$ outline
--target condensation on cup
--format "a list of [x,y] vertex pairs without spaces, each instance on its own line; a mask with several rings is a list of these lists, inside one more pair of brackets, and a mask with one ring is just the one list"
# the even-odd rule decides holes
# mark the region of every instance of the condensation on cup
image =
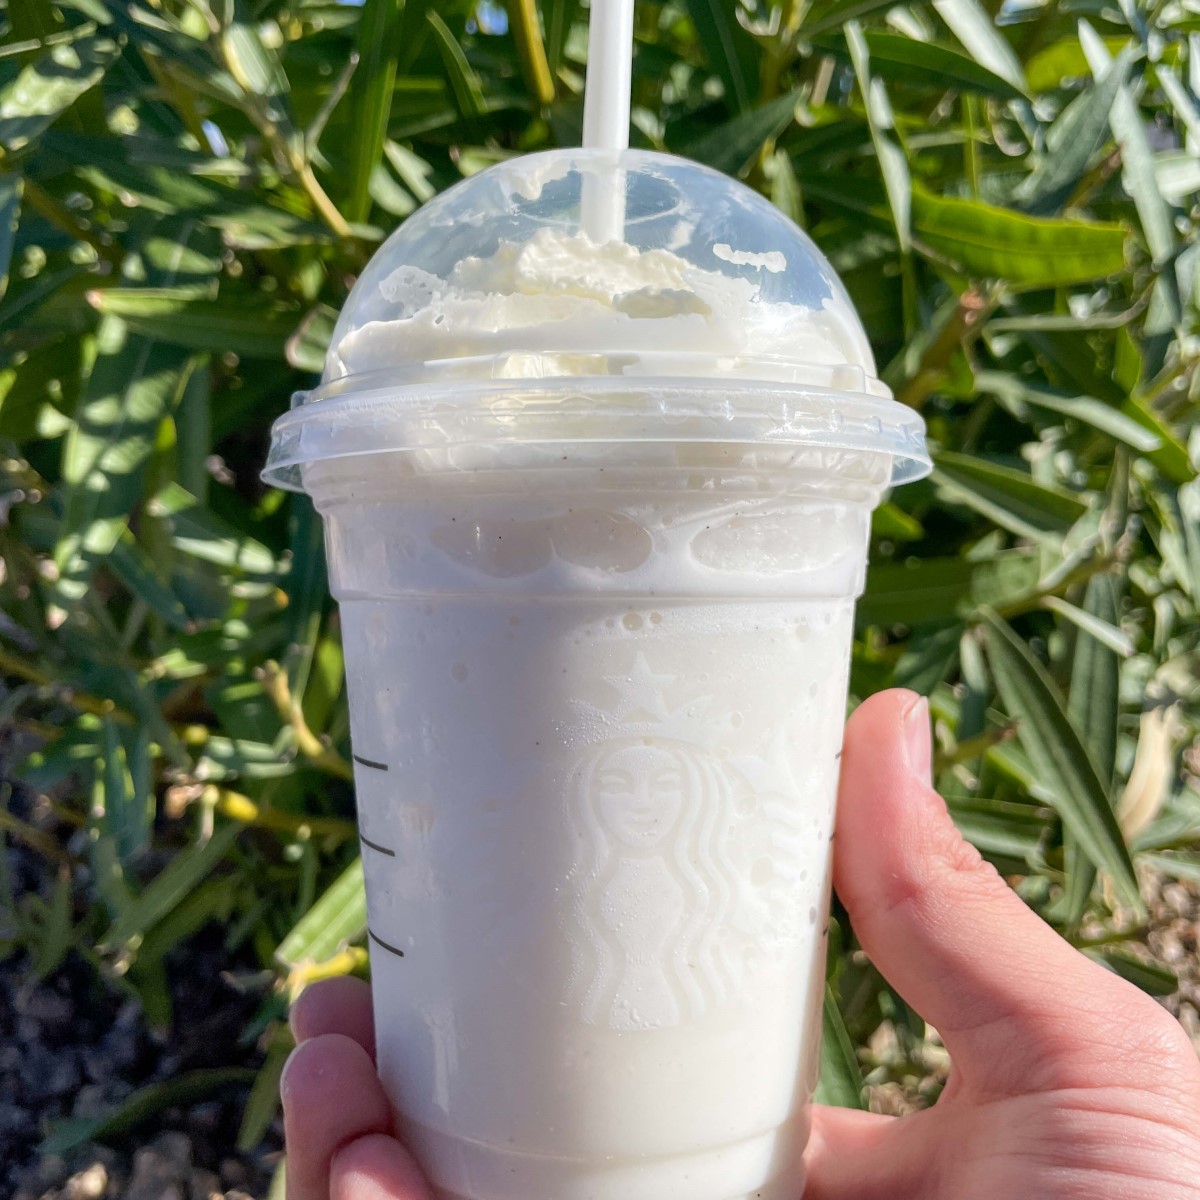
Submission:
[[[310,493],[325,522],[331,586],[341,606],[368,906],[379,1069],[411,1146],[443,1197],[489,1200],[795,1200],[803,1186],[802,1154],[818,1064],[833,825],[855,601],[863,586],[871,513],[888,487],[928,472],[921,418],[889,397],[846,291],[810,240],[758,194],[704,167],[660,154],[577,150],[515,158],[460,183],[408,220],[371,260],[340,316],[321,383],[276,423],[266,478]],[[600,241],[585,229],[589,193],[621,197],[620,236]]]

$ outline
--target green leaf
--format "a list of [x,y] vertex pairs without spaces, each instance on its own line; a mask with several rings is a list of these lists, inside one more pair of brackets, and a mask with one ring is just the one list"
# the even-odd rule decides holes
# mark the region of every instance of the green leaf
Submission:
[[281,750],[273,743],[258,741],[244,732],[233,738],[213,734],[209,736],[195,765],[195,774],[198,779],[208,782],[227,782],[238,779],[253,780],[287,778],[295,773],[295,765],[281,754]]
[[370,206],[369,188],[372,172],[380,161],[388,126],[395,84],[399,46],[398,36],[403,5],[399,0],[365,0],[362,6],[357,38],[358,64],[350,86],[350,108],[355,137],[351,140],[347,187],[350,198],[343,209],[350,220],[365,220]]
[[1007,623],[986,607],[980,614],[994,682],[1010,714],[1019,721],[1017,736],[1034,763],[1040,785],[1047,791],[1055,808],[1087,857],[1110,875],[1121,898],[1133,908],[1143,911],[1136,875],[1104,785],[1066,711],[1058,689],[1043,665]]
[[102,322],[97,336],[98,354],[62,455],[62,474],[66,489],[62,522],[54,559],[60,575],[55,589],[63,605],[73,605],[83,597],[96,566],[111,554],[141,496],[141,471],[150,454],[158,426],[177,398],[184,358],[178,349],[134,335],[120,318],[111,317]]
[[1051,287],[1102,279],[1121,270],[1124,266],[1126,231],[1121,224],[1061,218],[1039,218],[974,200],[933,196],[917,185],[913,190],[913,216],[915,233],[927,248],[957,263],[970,275],[1002,279],[1018,287]]
[[122,531],[106,560],[106,565],[128,590],[173,629],[182,630],[190,628],[191,622],[188,611],[169,583],[160,577],[157,566],[127,529]]
[[236,4],[234,18],[221,34],[221,48],[230,72],[240,87],[251,94],[272,100],[286,95],[290,90],[289,82],[277,54],[267,46],[256,28],[251,24],[240,0]]
[[1161,443],[1158,449],[1144,452],[1144,456],[1173,483],[1180,485],[1185,484],[1196,478],[1197,471],[1193,466],[1186,446],[1173,434],[1156,414],[1137,395],[1130,395],[1123,398],[1119,405],[1121,413],[1147,431]]
[[1200,140],[1200,107],[1170,67],[1163,63],[1155,65],[1159,83],[1169,100],[1179,120],[1186,128],[1188,135],[1195,140]]
[[893,503],[889,501],[878,506],[872,514],[872,536],[876,538],[886,538],[897,541],[915,541],[923,536],[924,530],[920,522]]
[[985,599],[994,604],[1009,604],[1030,594],[1038,582],[1037,555],[1025,550],[1014,550],[977,562],[959,558],[913,558],[900,563],[879,563],[868,566],[866,590],[855,611],[859,626],[900,624],[914,626],[949,623],[971,613],[979,602]]
[[[1037,93],[1061,89],[1071,81],[1087,79],[1092,74],[1078,37],[1073,34],[1051,43],[1030,56],[1025,63],[1025,73],[1031,92]],[[1127,35],[1105,38],[1104,42],[1112,55],[1116,56],[1132,45]]]
[[1105,948],[1100,950],[1085,950],[1089,956],[1107,967],[1120,977],[1132,983],[1150,996],[1161,998],[1172,995],[1179,990],[1180,980],[1169,967],[1136,956],[1119,948]]
[[284,968],[292,968],[304,963],[320,963],[328,960],[347,946],[362,939],[367,931],[367,913],[361,859],[356,859],[323,894],[278,946],[275,957]]
[[[1122,155],[1122,178],[1126,189],[1133,198],[1145,238],[1158,270],[1154,291],[1155,298],[1172,326],[1178,326],[1182,318],[1182,304],[1173,261],[1177,241],[1171,209],[1159,189],[1154,160],[1143,120],[1129,88],[1123,84],[1118,89],[1109,116],[1110,125]],[[1099,77],[1102,71],[1111,70],[1112,58],[1103,42],[1086,21],[1080,21],[1080,41],[1094,74]]]
[[864,1082],[854,1048],[832,990],[827,985],[823,1003],[820,1075],[815,1096],[816,1103],[860,1110],[865,1107],[863,1102]]
[[90,291],[87,299],[100,313],[121,318],[127,328],[165,345],[215,353],[234,353],[254,358],[278,358],[283,356],[287,340],[296,328],[296,312],[289,307],[247,297],[210,299],[181,288],[109,288]]
[[765,141],[778,137],[792,123],[799,98],[798,93],[790,93],[743,113],[689,144],[681,153],[727,174],[737,175],[756,157]]
[[573,25],[578,16],[580,7],[579,0],[548,0],[542,7],[545,15],[546,33],[545,43],[548,63],[552,76],[557,76],[563,61],[564,50]]
[[104,719],[103,727],[104,765],[103,774],[104,788],[103,809],[98,822],[99,835],[110,841],[117,859],[123,866],[146,845],[153,816],[153,800],[146,787],[146,777],[149,767],[149,742],[144,731],[139,730],[134,740],[135,751],[141,758],[132,762],[129,749],[122,740],[115,724],[111,719]]
[[1091,638],[1100,643],[1121,658],[1130,658],[1136,649],[1132,638],[1120,628],[1118,622],[1107,620],[1086,609],[1077,606],[1057,596],[1049,595],[1043,598],[1043,606],[1073,624]]
[[1162,438],[1120,410],[1094,397],[1065,395],[1046,388],[1023,383],[1018,376],[986,371],[976,373],[975,384],[978,391],[997,396],[1018,415],[1022,415],[1024,404],[1062,414],[1105,434],[1141,453],[1148,454],[1159,449],[1162,444]]
[[177,476],[181,486],[202,500],[206,497],[209,481],[208,462],[210,449],[213,444],[211,416],[212,390],[212,372],[209,358],[198,354],[190,360],[185,372],[185,380],[174,416],[177,438]]
[[426,21],[434,36],[460,114],[468,120],[482,117],[486,111],[487,105],[479,78],[471,67],[458,41],[444,20],[435,9],[430,8],[426,13]]
[[279,572],[279,565],[271,551],[260,541],[232,526],[199,503],[197,499],[176,483],[170,483],[149,501],[148,508],[152,515],[166,520],[171,531],[172,543],[178,550],[202,560],[257,575],[274,576]]
[[102,1141],[117,1134],[124,1134],[168,1108],[190,1106],[228,1089],[250,1086],[255,1078],[255,1071],[243,1068],[210,1068],[190,1071],[166,1081],[149,1085],[132,1093],[116,1107],[103,1115],[91,1118],[72,1117],[57,1123],[50,1136],[40,1144],[39,1154],[61,1156],[90,1141]]
[[61,966],[72,943],[72,897],[73,893],[72,878],[69,869],[61,868],[55,881],[52,893],[36,935],[30,972],[33,979],[40,981],[45,979]]
[[101,80],[110,66],[121,56],[121,44],[105,34],[89,33],[70,42],[56,44],[0,89],[0,146],[10,154],[23,149],[48,129],[58,117]]
[[0,298],[3,298],[8,286],[10,265],[14,248],[20,209],[23,180],[20,175],[14,173],[0,174]]
[[818,0],[806,12],[802,30],[807,37],[815,38],[829,30],[840,28],[848,21],[863,18],[882,10],[895,7],[894,0],[835,0],[831,3],[822,3]]
[[330,306],[322,304],[308,312],[286,344],[286,356],[289,363],[298,369],[320,375],[323,370],[326,356],[338,315]]
[[[1120,664],[1118,653],[1102,639],[1085,630],[1077,636],[1070,685],[1068,716],[1081,735],[1101,782],[1110,793],[1115,769],[1120,710]],[[1068,836],[1066,851],[1067,888],[1064,900],[1065,918],[1068,924],[1075,925],[1082,919],[1094,885],[1095,867],[1080,851],[1073,838]],[[1117,626],[1119,621],[1119,585],[1114,575],[1094,575],[1089,581],[1084,602],[1085,613],[1110,626]]]
[[[292,565],[287,584],[288,596],[288,654],[286,662],[290,691],[293,696],[305,697],[324,614],[329,603],[322,522],[310,503],[298,502],[293,506],[290,542]],[[325,724],[319,720],[312,728],[321,731]]]
[[758,92],[757,64],[758,58],[754,42],[736,20],[734,5],[717,0],[686,0],[686,7],[695,27],[709,64],[722,80],[728,108],[735,113],[744,113],[750,109]]
[[1025,472],[990,462],[982,458],[950,452],[935,455],[934,480],[951,498],[972,508],[1014,533],[1034,538],[1064,534],[1087,510],[1087,505],[1072,493],[1037,483]]
[[1016,873],[1024,873],[1036,862],[1047,834],[1047,821],[1032,804],[983,798],[947,797],[948,808],[956,825],[965,838],[991,860]]
[[[862,32],[874,74],[914,85],[939,86],[1006,99],[1022,99],[1024,93],[1009,81],[961,52],[942,43],[923,41],[885,30],[869,29]],[[838,41],[821,39],[819,47],[842,55],[849,54]],[[852,36],[847,28],[847,41]]]
[[[59,574],[55,590],[59,603],[67,608],[80,602],[97,565],[111,555],[141,499],[144,470],[160,425],[179,401],[186,357],[177,348],[140,336],[116,313],[102,319],[96,336],[97,352],[71,430],[63,446],[61,470],[65,489],[62,521],[54,557]],[[220,264],[208,247],[213,235],[196,221],[168,221],[162,227],[174,236],[163,239],[157,223],[142,243],[142,258],[136,265],[150,283],[167,287],[202,288]],[[131,292],[156,289],[119,289]]]
[[270,1125],[280,1110],[280,1086],[283,1070],[294,1043],[285,1023],[275,1023],[268,1036],[268,1048],[264,1062],[255,1079],[248,1099],[244,1108],[236,1142],[237,1149],[244,1154],[253,1153],[260,1144]]
[[911,249],[913,189],[907,161],[903,150],[896,139],[892,109],[882,80],[872,77],[870,54],[865,36],[857,21],[848,21],[844,31],[848,48],[863,100],[869,127],[901,253],[906,255]]
[[1085,92],[1073,100],[1058,117],[1047,133],[1045,151],[1035,159],[1033,171],[1016,190],[1013,198],[1034,215],[1047,215],[1061,211],[1106,140],[1112,106],[1127,76],[1133,49],[1126,49],[1109,69]]
[[933,0],[933,6],[946,24],[978,63],[1009,83],[1017,92],[1025,94],[1028,90],[1019,58],[1014,50],[997,29],[987,11],[978,0]]
[[241,831],[241,825],[229,824],[220,829],[206,841],[193,844],[178,853],[109,927],[98,944],[102,952],[119,952],[136,946],[155,925],[169,915],[224,859]]
[[1150,853],[1141,856],[1141,860],[1153,869],[1169,876],[1189,883],[1200,884],[1200,853],[1185,854],[1181,853]]
[[89,862],[97,891],[111,918],[116,919],[133,903],[134,896],[127,882],[118,851],[117,840],[112,831],[107,806],[109,794],[117,794],[122,785],[121,763],[109,744],[114,739],[110,729],[105,727],[101,732],[103,746],[92,787],[92,801],[88,818]]

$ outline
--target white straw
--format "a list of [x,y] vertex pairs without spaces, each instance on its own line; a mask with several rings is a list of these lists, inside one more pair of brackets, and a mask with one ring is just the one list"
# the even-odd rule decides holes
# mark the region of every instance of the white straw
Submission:
[[[583,143],[585,148],[611,152],[613,158],[628,147],[629,137],[634,0],[591,0],[591,7],[584,108]],[[584,176],[582,202],[583,231],[597,244],[623,239],[625,204],[623,172],[617,171],[614,167],[603,174],[589,172]]]

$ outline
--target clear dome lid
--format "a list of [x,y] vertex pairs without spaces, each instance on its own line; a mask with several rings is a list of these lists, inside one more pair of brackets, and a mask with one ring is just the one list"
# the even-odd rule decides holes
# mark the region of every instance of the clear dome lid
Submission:
[[927,471],[922,421],[893,400],[877,373],[868,340],[844,286],[812,240],[763,197],[726,176],[687,160],[652,152],[577,150],[538,153],[501,162],[445,191],[407,220],[378,250],[352,290],[334,330],[320,385],[294,397],[293,410],[276,424],[266,478],[295,487],[299,463],[344,455],[488,441],[767,440],[881,450],[893,456],[893,479],[912,478]]

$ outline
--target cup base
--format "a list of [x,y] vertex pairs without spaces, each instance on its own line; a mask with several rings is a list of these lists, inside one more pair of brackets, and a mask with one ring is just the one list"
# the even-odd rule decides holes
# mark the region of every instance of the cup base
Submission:
[[596,1161],[525,1154],[452,1137],[424,1126],[407,1124],[405,1140],[435,1180],[437,1200],[794,1200],[804,1189],[803,1151],[806,1120],[797,1128],[788,1125],[745,1140],[709,1150],[662,1157],[601,1160]]

